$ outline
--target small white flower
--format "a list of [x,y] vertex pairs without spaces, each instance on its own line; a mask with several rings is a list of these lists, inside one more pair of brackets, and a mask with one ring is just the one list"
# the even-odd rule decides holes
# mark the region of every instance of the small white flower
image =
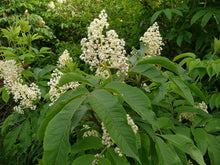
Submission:
[[49,1],[51,2],[47,5],[52,9],[55,9],[55,5],[53,1]]
[[144,36],[140,38],[140,41],[142,41],[147,44],[148,44],[148,47],[146,53],[146,57],[150,57],[154,56],[162,54],[161,53],[162,47],[160,47],[164,45],[163,41],[162,43],[162,38],[159,31],[159,27],[156,21],[144,34]]
[[128,123],[131,127],[134,133],[136,134],[138,130],[138,128],[136,124],[135,124],[133,120],[129,115],[128,113],[127,115],[127,119]]
[[94,19],[93,21],[88,28],[88,34],[87,38],[84,38],[81,40],[82,50],[83,53],[80,56],[81,60],[85,61],[84,62],[89,64],[92,71],[96,68],[96,76],[100,76],[104,78],[108,78],[109,77],[109,73],[107,69],[108,68],[112,68],[116,69],[116,73],[118,76],[122,74],[127,74],[129,67],[128,63],[127,62],[128,60],[126,56],[125,57],[126,52],[124,48],[125,44],[124,40],[123,39],[119,39],[117,34],[114,30],[110,30],[106,32],[106,35],[103,35],[103,31],[105,27],[107,29],[109,25],[107,21],[107,15],[103,9],[99,15],[99,19]]

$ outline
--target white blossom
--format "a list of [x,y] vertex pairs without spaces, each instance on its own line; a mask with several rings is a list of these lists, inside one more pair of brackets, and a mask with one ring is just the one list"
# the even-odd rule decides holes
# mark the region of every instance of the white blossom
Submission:
[[163,41],[162,43],[162,38],[159,31],[159,27],[156,21],[144,34],[144,36],[140,38],[140,41],[142,41],[148,45],[148,47],[146,53],[146,57],[150,57],[158,55],[162,54],[161,53],[162,47],[160,47],[164,45]]
[[107,15],[103,9],[99,15],[99,19],[94,19],[93,21],[88,28],[88,37],[81,40],[82,50],[83,53],[79,56],[84,62],[89,64],[90,65],[90,69],[92,70],[96,69],[96,76],[100,76],[104,78],[108,78],[110,76],[108,71],[106,70],[112,68],[113,68],[117,70],[116,74],[118,75],[125,74],[128,72],[129,66],[127,63],[127,57],[125,56],[126,52],[124,48],[125,44],[124,40],[123,39],[119,39],[117,34],[114,30],[110,30],[106,32],[106,35],[103,35],[103,31],[105,27],[107,29],[109,25],[107,21]]
[[36,105],[34,105],[34,101],[41,98],[41,94],[40,90],[36,84],[34,83],[32,83],[28,86],[27,84],[23,84],[23,81],[21,77],[21,73],[23,70],[22,66],[19,64],[17,64],[15,60],[9,60],[5,61],[0,61],[0,78],[3,78],[4,80],[4,84],[8,92],[13,95],[13,100],[14,98],[15,102],[19,103],[19,105],[14,107],[14,110],[21,114],[25,113],[24,112],[23,109],[28,108],[32,109],[30,110],[34,110],[36,109]]
[[124,156],[123,155],[120,149],[121,148],[115,147],[114,150],[118,155],[120,157]]
[[202,102],[197,105],[193,106],[196,108],[198,108],[206,112],[207,113],[208,113],[208,109],[207,111],[208,107],[203,100]]
[[[74,89],[80,85],[78,82],[71,82],[66,84],[62,86],[58,86],[59,82],[60,79],[63,74],[59,69],[55,69],[51,75],[50,81],[48,83],[49,87],[50,85],[50,89],[49,91],[51,103],[50,106],[64,93],[70,89],[74,90]],[[65,67],[67,62],[70,61],[72,62],[72,59],[71,59],[67,50],[65,50],[61,56],[60,56],[58,60],[57,65],[59,68],[63,68]]]
[[72,59],[69,55],[69,54],[68,50],[65,50],[61,56],[59,58],[57,64],[59,68],[64,68],[65,67],[67,62],[71,61],[72,63]]
[[127,116],[128,125],[130,125],[132,129],[135,134],[137,133],[138,129],[137,125],[135,124],[133,120],[129,115],[128,113]]
[[55,9],[55,5],[53,1],[50,1],[49,5],[48,3],[49,8],[54,9]]
[[114,145],[114,142],[107,131],[103,123],[101,123],[102,125],[102,129],[103,133],[102,138],[102,144],[107,146],[107,148],[108,148]]

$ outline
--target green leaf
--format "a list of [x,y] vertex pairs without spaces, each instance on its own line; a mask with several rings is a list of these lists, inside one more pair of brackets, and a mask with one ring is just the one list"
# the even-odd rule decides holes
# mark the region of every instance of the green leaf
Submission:
[[57,85],[62,86],[67,83],[72,82],[77,82],[75,81],[80,82],[81,82],[85,83],[89,85],[92,85],[93,86],[86,78],[79,74],[74,72],[70,72],[72,73],[64,73],[60,79],[59,84]]
[[176,56],[173,60],[174,61],[176,61],[182,58],[189,57],[193,58],[194,60],[196,57],[197,56],[193,53],[187,52],[189,53],[184,53]]
[[23,147],[24,152],[31,144],[31,131],[30,122],[27,120],[22,123],[22,128],[20,132],[19,141],[20,139],[20,145],[22,149]]
[[197,129],[192,129],[192,133],[196,142],[197,145],[203,155],[205,155],[206,151],[207,151],[208,143],[208,135],[204,129],[202,128],[195,128]]
[[159,118],[158,119],[159,127],[162,129],[170,129],[175,130],[174,124],[172,120],[170,119],[172,118],[165,117],[161,117]]
[[4,88],[3,87],[2,96],[2,100],[6,103],[7,103],[9,99],[9,95],[6,89]]
[[91,165],[93,161],[95,158],[95,156],[90,154],[86,154],[86,155],[81,156],[74,160],[75,161],[71,164],[74,165]]
[[163,11],[166,16],[169,20],[170,22],[172,18],[172,14],[171,9],[167,9],[169,8],[163,10]]
[[118,82],[111,82],[104,87],[106,88],[115,91],[120,94],[123,99],[129,104],[131,108],[141,116],[143,120],[146,120],[151,124],[157,127],[158,124],[156,120],[156,116],[154,112],[152,110],[151,103],[148,97],[139,89],[135,87],[132,87],[124,83]]
[[220,39],[219,41],[216,37],[214,40],[214,52],[215,54],[219,54],[220,52]]
[[161,83],[159,87],[158,88],[154,90],[154,97],[152,102],[154,103],[158,103],[165,98],[165,96],[167,92],[166,84],[165,83]]
[[46,165],[51,165],[51,164],[55,165],[66,164],[67,162],[67,157],[70,150],[69,134],[70,130],[71,120],[75,113],[83,102],[85,100],[86,96],[78,98],[77,98],[66,105],[64,107],[49,123],[46,129],[45,134],[43,146],[44,150],[43,159],[43,164]]
[[119,104],[117,99],[108,92],[104,90],[94,90],[90,96],[89,94],[89,102],[93,109],[98,115],[104,124],[111,137],[115,142],[121,150],[124,153],[128,156],[132,157],[139,161],[136,143],[136,137],[133,131],[129,125],[127,123],[126,113],[124,109],[121,104]]
[[220,130],[220,120],[218,119],[214,119],[210,121],[209,121],[205,127],[205,129],[208,133],[212,133],[219,132]]
[[112,147],[107,150],[106,157],[110,160],[113,165],[129,165],[129,164],[125,156],[120,157],[114,150]]
[[91,149],[95,149],[102,148],[103,146],[103,145],[100,138],[92,136],[88,136],[90,137],[87,137],[77,142],[73,145],[72,145],[71,149],[71,153],[74,154],[79,153],[77,152],[85,151]]
[[26,76],[29,77],[33,77],[34,74],[32,72],[28,70],[23,70],[21,73],[21,74]]
[[193,92],[199,97],[200,97],[200,99],[206,102],[206,98],[202,91],[198,88],[199,87],[195,85],[197,84],[192,83],[194,84],[188,84],[188,86],[191,90]]
[[156,150],[159,156],[159,160],[161,165],[181,165],[182,163],[180,159],[176,153],[172,151],[172,150],[161,138],[157,137],[156,140]]
[[212,12],[209,12],[205,14],[202,19],[201,24],[202,28],[204,28],[212,16]]
[[41,141],[43,140],[44,135],[46,128],[48,124],[54,116],[62,110],[66,104],[67,104],[73,99],[75,99],[75,97],[78,97],[82,95],[87,93],[88,91],[87,89],[78,87],[75,91],[73,91],[67,92],[60,96],[58,100],[48,109],[48,113],[42,122],[38,131],[37,136],[38,140]]
[[97,165],[111,165],[111,163],[108,159],[101,157],[98,162]]
[[175,135],[160,135],[167,140],[172,144],[181,150],[190,155],[192,159],[193,159],[200,165],[205,165],[205,164],[202,153],[201,152],[193,143],[193,141],[189,138],[183,135],[177,134]]
[[149,158],[148,158],[150,154],[150,140],[149,136],[143,133],[140,134],[141,144],[141,148],[139,149],[139,153],[142,164],[145,165],[150,164]]
[[154,56],[156,57],[153,57],[143,60],[138,63],[138,65],[147,64],[158,64],[167,69],[175,73],[180,76],[182,80],[186,81],[190,81],[191,79],[186,73],[186,71],[180,66],[174,63],[168,59],[169,58],[158,56]]
[[191,25],[195,23],[195,22],[205,14],[207,13],[207,10],[202,10],[198,11],[192,18],[191,21]]
[[174,13],[180,16],[183,16],[182,12],[179,10],[175,9],[171,9],[172,13]]
[[181,32],[178,36],[176,41],[178,46],[180,47],[182,43],[183,39],[183,37],[184,37],[182,33]]
[[153,22],[157,19],[160,14],[161,14],[162,10],[155,12],[151,18],[151,22],[150,20],[151,24],[153,24]]
[[215,136],[208,134],[208,154],[210,159],[211,165],[219,165],[220,163],[220,140]]
[[185,83],[181,80],[177,78],[172,78],[171,80],[175,83],[178,88],[182,91],[184,95],[186,100],[189,101],[190,104],[193,105],[194,105],[194,100],[191,93],[189,89]]
[[168,79],[164,76],[162,74],[159,70],[157,70],[155,66],[151,64],[142,64],[144,65],[139,65],[135,67],[132,71],[132,72],[139,73],[147,77],[153,81],[160,82],[166,82],[167,80]]
[[57,67],[52,65],[48,65],[42,69],[39,73],[38,76],[39,78],[47,74],[48,73],[49,73]]
[[9,132],[4,139],[4,148],[6,152],[11,149],[13,145],[16,141],[22,127],[22,125],[20,125],[16,127]]

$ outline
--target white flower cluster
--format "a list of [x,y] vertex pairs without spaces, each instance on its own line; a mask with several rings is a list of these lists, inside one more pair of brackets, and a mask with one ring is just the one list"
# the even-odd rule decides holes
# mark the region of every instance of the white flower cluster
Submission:
[[[60,79],[63,74],[62,72],[57,69],[55,69],[51,75],[51,78],[48,84],[50,86],[50,90],[49,91],[51,103],[50,106],[64,93],[68,90],[71,89],[73,90],[74,89],[80,85],[78,82],[71,82],[64,85],[60,87],[58,86],[59,82]],[[69,56],[69,54],[67,50],[65,50],[61,56],[60,56],[58,60],[58,64],[57,64],[59,68],[64,68],[66,64],[65,63],[72,60]]]
[[[83,138],[91,136],[99,137],[99,132],[95,130],[90,130],[85,132],[84,131]],[[83,125],[83,129],[81,130],[87,130],[91,128],[87,125]]]
[[69,53],[66,49],[60,57],[59,56],[58,63],[57,64],[59,68],[64,68],[66,65],[66,63],[71,62],[73,61],[71,57],[70,59]]
[[102,127],[103,134],[102,137],[102,144],[107,146],[107,148],[108,148],[114,145],[114,142],[107,131],[103,123],[101,123]]
[[147,44],[148,44],[148,47],[146,53],[146,57],[150,57],[154,56],[162,54],[161,53],[162,47],[160,47],[164,45],[163,41],[162,43],[162,38],[159,31],[159,27],[156,21],[144,34],[144,36],[140,38],[140,41],[142,41]]
[[116,152],[114,153],[117,153],[119,157],[122,157],[123,155],[120,149],[121,148],[115,147],[114,151]]
[[94,20],[90,25],[88,29],[88,37],[81,40],[82,49],[82,53],[80,57],[84,62],[89,64],[90,65],[90,69],[92,70],[96,69],[96,74],[97,76],[101,76],[105,78],[109,78],[109,73],[107,70],[112,68],[117,69],[117,75],[125,74],[128,72],[129,66],[127,62],[127,57],[125,56],[126,52],[124,48],[125,44],[124,40],[120,39],[119,39],[117,34],[114,30],[110,30],[106,32],[106,35],[103,35],[103,29],[105,28],[107,29],[109,25],[107,21],[107,15],[103,9],[99,15],[99,19],[94,19]]
[[57,0],[58,3],[63,4],[61,3],[66,3],[66,0]]
[[135,124],[133,120],[129,115],[128,113],[127,115],[127,119],[128,123],[131,127],[134,133],[136,134],[138,130],[138,128],[136,124]]
[[[180,114],[179,119],[180,123],[183,119],[189,120],[187,121],[193,122],[194,120],[194,115],[196,115],[196,113],[184,112]],[[208,113],[208,107],[203,100],[202,103],[197,104],[199,105],[194,105],[195,108],[198,108],[202,110],[207,113]]]
[[55,5],[53,1],[50,1],[49,5],[48,3],[49,8],[54,9],[55,9]]
[[99,159],[102,157],[104,157],[104,155],[97,154],[93,156],[96,158],[93,160],[92,165],[94,165],[98,164]]
[[29,84],[31,85],[29,86],[25,84],[24,85],[22,84],[23,80],[21,78],[21,73],[23,70],[22,66],[20,64],[16,64],[16,61],[14,60],[9,60],[5,61],[0,61],[0,78],[3,78],[5,86],[8,92],[13,95],[13,100],[14,98],[15,102],[19,102],[19,105],[14,107],[14,110],[21,114],[25,113],[24,112],[23,109],[28,108],[34,110],[36,109],[36,105],[34,105],[33,101],[40,99],[41,95],[40,91],[37,85],[33,83]]
[[196,108],[197,108],[201,109],[207,113],[208,113],[208,109],[207,111],[208,107],[207,105],[206,105],[204,101],[201,102],[203,103],[198,103],[200,104],[193,106]]

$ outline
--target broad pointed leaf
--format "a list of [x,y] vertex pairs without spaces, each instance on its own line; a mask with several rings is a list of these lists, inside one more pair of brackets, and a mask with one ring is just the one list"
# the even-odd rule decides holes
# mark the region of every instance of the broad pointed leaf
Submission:
[[159,160],[161,165],[181,165],[182,163],[180,159],[176,153],[174,152],[173,151],[161,138],[157,137],[156,140],[156,150],[159,156]]
[[43,164],[45,165],[49,165],[53,164],[54,165],[67,164],[67,157],[70,150],[69,134],[70,130],[71,120],[75,113],[86,98],[86,96],[85,96],[78,98],[70,102],[66,105],[63,108],[49,123],[46,130],[44,140],[43,146],[44,150],[43,159]]
[[149,98],[139,89],[135,87],[132,87],[126,84],[119,82],[114,82],[107,84],[105,87],[114,91],[115,91],[120,94],[125,101],[130,105],[132,109],[138,113],[142,118],[142,119],[146,120],[151,124],[155,126],[157,126],[156,116],[154,112],[152,110],[151,104]]
[[177,134],[175,135],[160,135],[167,140],[175,146],[186,153],[190,155],[192,159],[193,159],[200,165],[205,165],[205,163],[203,157],[203,156],[200,150],[196,147],[191,139],[183,135]]
[[123,107],[118,101],[115,97],[108,92],[104,90],[96,90],[90,95],[89,96],[89,102],[93,109],[98,115],[104,124],[111,137],[119,147],[123,153],[127,154],[126,155],[134,158],[140,162],[138,156],[136,141],[136,137],[133,131],[129,125],[127,123],[126,113]]

